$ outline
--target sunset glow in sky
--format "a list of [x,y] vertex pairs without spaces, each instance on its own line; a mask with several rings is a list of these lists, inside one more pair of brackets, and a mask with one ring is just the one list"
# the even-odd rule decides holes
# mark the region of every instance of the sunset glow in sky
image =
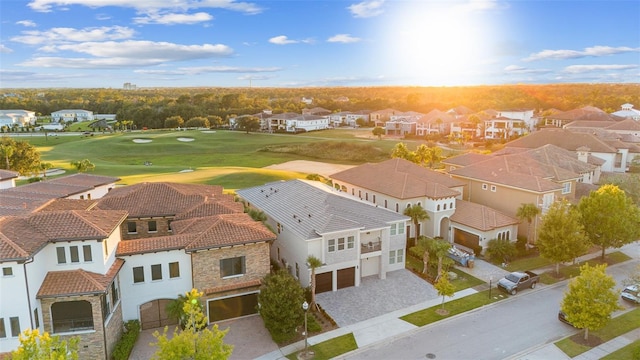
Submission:
[[4,0],[0,2],[0,88],[85,87],[121,87],[126,81],[141,87],[173,87],[196,86],[219,87],[431,86],[570,83],[640,83],[640,1],[616,0],[595,1],[531,0],[519,1],[459,0],[370,0],[364,1],[322,0],[243,1],[217,0]]

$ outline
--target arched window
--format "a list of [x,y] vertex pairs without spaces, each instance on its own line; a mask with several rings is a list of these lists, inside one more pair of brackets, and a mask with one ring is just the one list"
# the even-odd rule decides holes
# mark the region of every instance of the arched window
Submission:
[[437,206],[437,211],[440,211],[441,206],[439,203]]

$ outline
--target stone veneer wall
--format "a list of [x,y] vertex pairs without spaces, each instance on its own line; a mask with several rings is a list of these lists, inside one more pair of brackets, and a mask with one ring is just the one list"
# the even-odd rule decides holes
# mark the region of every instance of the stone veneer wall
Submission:
[[[194,287],[201,291],[205,291],[209,288],[223,286],[230,286],[247,282],[253,280],[260,280],[270,273],[270,244],[266,242],[254,244],[241,245],[228,248],[214,249],[192,253],[192,263],[193,281]],[[226,279],[222,279],[220,275],[220,259],[245,256],[245,275]]]
[[103,325],[100,295],[84,295],[82,296],[59,297],[53,298],[44,298],[40,300],[41,303],[44,331],[48,332],[53,335],[53,327],[51,315],[51,305],[58,302],[75,301],[85,300],[92,304],[92,311],[94,326],[94,331],[90,332],[67,333],[59,337],[64,340],[74,336],[80,337],[78,354],[80,359],[107,359],[105,349]]
[[110,359],[116,344],[120,339],[122,335],[124,327],[122,312],[122,305],[120,300],[117,306],[113,312],[106,327],[106,340],[107,358]]

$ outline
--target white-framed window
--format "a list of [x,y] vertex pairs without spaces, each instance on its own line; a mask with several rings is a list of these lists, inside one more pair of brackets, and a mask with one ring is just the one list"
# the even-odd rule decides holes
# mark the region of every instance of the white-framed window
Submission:
[[397,225],[398,224],[395,223],[391,224],[390,229],[390,235],[396,235],[397,231]]
[[482,190],[487,190],[488,188],[488,184],[484,183],[482,185]]
[[496,192],[497,188],[495,185],[491,185],[491,192]]
[[128,234],[137,234],[137,225],[135,221],[130,221],[128,222],[127,223],[127,230]]
[[66,262],[66,252],[64,247],[56,247],[57,263],[60,264],[65,264]]
[[133,274],[133,282],[136,283],[142,283],[145,281],[144,274],[144,268],[141,266],[137,266],[139,267],[134,267],[132,268]]
[[571,182],[565,182],[567,183],[563,183],[563,187],[562,194],[567,194],[571,192]]
[[399,223],[397,226],[398,231],[396,232],[399,234],[404,234],[405,232],[405,224],[403,223]]
[[5,276],[13,276],[13,271],[12,267],[3,267],[2,270],[2,275]]
[[151,266],[151,275],[152,281],[162,280],[162,269],[161,264],[154,264],[152,265]]
[[345,238],[338,238],[338,251],[344,250],[345,248]]
[[220,273],[222,278],[241,276],[245,274],[246,270],[246,265],[245,256],[238,256],[240,257],[229,258],[220,260]]
[[334,239],[329,239],[328,242],[328,252],[334,252],[336,248],[336,240]]
[[83,245],[83,256],[84,262],[91,262],[92,260],[92,256],[91,245]]
[[403,249],[399,249],[397,250],[396,251],[396,263],[401,263],[405,260],[403,260],[404,256],[404,252]]
[[347,248],[349,249],[353,249],[355,246],[355,240],[354,236],[348,236],[347,239]]
[[179,262],[170,262],[169,265],[169,277],[172,278],[176,278],[180,277],[180,273]]
[[72,263],[76,263],[80,262],[79,251],[78,246],[70,246],[69,251],[70,249],[70,259]]
[[389,264],[395,264],[396,260],[396,252],[395,250],[391,250],[389,253]]
[[153,233],[157,232],[157,221],[153,220],[149,220],[151,221],[148,221],[148,231],[149,233]]

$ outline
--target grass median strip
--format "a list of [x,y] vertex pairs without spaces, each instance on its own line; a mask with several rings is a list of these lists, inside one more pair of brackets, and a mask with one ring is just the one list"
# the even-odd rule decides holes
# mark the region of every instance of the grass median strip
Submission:
[[508,298],[505,294],[501,293],[496,289],[492,289],[491,293],[491,297],[489,297],[489,290],[480,292],[451,301],[445,303],[443,308],[449,312],[445,315],[440,315],[437,310],[442,309],[441,305],[435,306],[406,315],[400,318],[401,319],[414,325],[421,327],[455,315],[481,307]]
[[[330,339],[312,346],[309,346],[309,350],[313,351],[315,355],[312,359],[317,360],[331,359],[337,356],[357,349],[358,347],[352,332],[335,338]],[[292,360],[296,360],[299,352],[295,352],[286,356],[287,358]]]
[[[600,343],[604,343],[611,340],[616,337],[624,334],[639,327],[640,323],[640,308],[637,308],[612,319],[609,322],[604,328],[596,331],[590,331],[589,337],[593,337],[598,338]],[[592,349],[592,347],[581,344],[575,341],[583,337],[583,331],[581,331],[577,334],[566,338],[555,343],[555,345],[570,357],[574,357]]]

